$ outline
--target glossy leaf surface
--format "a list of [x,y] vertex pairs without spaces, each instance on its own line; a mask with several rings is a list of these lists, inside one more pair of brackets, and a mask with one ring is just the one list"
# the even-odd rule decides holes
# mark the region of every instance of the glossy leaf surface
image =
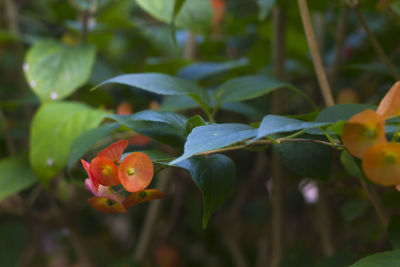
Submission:
[[219,154],[215,154],[207,157],[194,157],[182,162],[177,165],[188,170],[197,186],[203,195],[204,207],[203,223],[202,224],[205,229],[213,212],[224,203],[232,191],[234,184],[236,175],[235,166],[232,160],[224,155]]
[[184,148],[184,153],[178,158],[169,163],[173,165],[198,153],[203,152],[209,151],[229,146],[238,142],[254,137],[256,134],[256,129],[247,125],[243,124],[228,123],[226,124],[216,124],[201,126],[194,128],[188,136]]
[[68,159],[71,146],[77,137],[87,130],[97,127],[103,119],[107,112],[101,110],[97,110],[83,104],[71,102],[51,102],[41,106],[35,115],[31,127],[30,152],[30,161],[37,176],[43,183],[47,184],[49,180],[66,166]]
[[59,43],[55,41],[42,41],[33,45],[28,52],[26,56],[26,62],[24,66],[25,74],[28,82],[33,91],[38,95],[42,102],[54,100],[60,100],[72,94],[77,88],[85,83],[89,78],[95,58],[95,48],[90,45],[70,46]]
[[11,157],[0,160],[0,202],[5,198],[21,191],[33,185],[38,180],[29,165],[27,158],[21,157]]

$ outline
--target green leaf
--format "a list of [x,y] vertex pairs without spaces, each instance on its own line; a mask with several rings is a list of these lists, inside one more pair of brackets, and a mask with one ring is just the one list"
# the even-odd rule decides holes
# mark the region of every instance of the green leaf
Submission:
[[138,121],[145,121],[156,122],[165,123],[169,125],[173,126],[182,131],[185,131],[186,127],[186,124],[188,119],[184,116],[176,113],[168,112],[164,112],[149,110],[144,110],[146,111],[139,112],[132,115],[127,116],[128,119]]
[[400,217],[399,215],[395,215],[391,217],[390,222],[387,229],[388,233],[388,236],[393,248],[396,249],[400,249]]
[[187,138],[184,148],[184,153],[179,157],[171,162],[170,161],[170,165],[173,165],[198,153],[210,151],[228,146],[255,136],[256,134],[256,129],[244,124],[229,123],[225,124],[217,124],[201,126],[194,128]]
[[171,28],[172,28],[171,31],[172,38],[176,45],[176,41],[175,34],[176,36],[175,26],[175,22],[176,18],[180,11],[182,7],[186,0],[174,0],[173,15],[172,13]]
[[160,107],[160,111],[178,111],[196,108],[200,105],[197,103],[191,98],[187,96],[183,95],[175,95],[173,96],[166,96],[163,100]]
[[224,83],[214,91],[212,97],[216,104],[216,106],[231,102],[237,102],[252,99],[263,95],[271,92],[282,87],[292,87],[286,83],[276,80],[265,75],[251,75],[232,79]]
[[2,159],[0,162],[0,174],[1,172],[0,181],[0,202],[5,198],[21,191],[33,185],[37,180],[34,174],[29,165],[28,159],[23,157],[9,157],[11,158]]
[[280,133],[297,131],[325,126],[331,124],[324,122],[308,122],[281,116],[271,115],[266,115],[263,119],[258,129],[256,138],[252,141],[274,134]]
[[201,87],[192,82],[164,74],[156,73],[144,73],[142,74],[128,74],[115,77],[105,81],[96,87],[101,86],[105,84],[114,83],[127,85],[131,86],[151,92],[163,95],[186,95],[191,97],[197,102],[198,102],[203,109],[209,111],[209,99],[207,93],[204,88]]
[[235,166],[232,160],[224,155],[219,154],[215,154],[207,157],[194,157],[179,163],[178,166],[188,170],[197,186],[200,190],[202,192],[204,204],[204,211],[202,224],[204,229],[207,226],[209,219],[214,211],[225,202],[232,190],[234,185],[236,175]]
[[274,148],[283,164],[294,173],[304,177],[309,177],[309,178],[325,180],[330,177],[330,173],[332,157],[332,148],[328,146],[311,142],[286,142],[278,145],[274,145]]
[[71,145],[72,145],[76,138],[86,131],[93,128],[97,127],[106,115],[105,111],[93,109],[83,104],[71,102],[50,102],[42,106],[35,115],[31,127],[30,152],[30,161],[36,174],[41,181],[45,184],[49,182],[51,178],[64,168],[67,163]]
[[[332,131],[339,132],[343,123],[338,121],[346,121],[350,119],[354,115],[366,109],[371,109],[375,110],[377,106],[365,104],[340,104],[338,105],[331,106],[321,111],[315,120],[315,122],[329,122],[333,124],[337,122],[339,123],[333,126]],[[307,129],[305,133],[320,135],[323,133],[318,129]],[[328,133],[333,134],[330,130]]]
[[146,110],[135,114],[126,116],[114,115],[109,115],[108,117],[129,128],[135,131],[150,137],[160,142],[176,147],[180,147],[183,145],[185,138],[186,124],[187,118],[181,115],[175,113]]
[[270,14],[275,3],[275,0],[257,0],[257,3],[259,7],[259,19],[262,20],[266,19],[266,17]]
[[[211,26],[213,15],[213,10],[210,1],[186,0],[179,13],[176,17],[175,24],[180,27],[184,28],[196,33],[202,33],[209,30]],[[175,1],[167,0],[136,0],[139,6],[156,18],[166,23],[171,23],[174,12],[174,8],[176,8]]]
[[243,102],[237,102],[233,103],[226,103],[222,105],[220,109],[242,115],[246,116],[255,120],[260,120],[264,116],[264,112],[262,110],[258,109],[251,105]]
[[351,175],[362,179],[364,178],[364,174],[362,170],[360,165],[360,161],[352,156],[348,151],[344,150],[343,150],[340,156],[340,159],[342,164],[347,172]]
[[393,251],[389,251],[373,254],[363,258],[352,265],[349,267],[389,267],[400,266],[400,250],[395,250]]
[[[167,162],[165,161],[170,161],[172,157],[165,153],[157,150],[142,150],[138,151],[147,154],[153,162],[162,164],[167,165]],[[125,154],[127,155],[131,153],[132,152],[123,154],[123,158]],[[122,162],[122,157],[121,160]]]
[[25,76],[31,88],[43,102],[62,99],[70,95],[79,87],[88,81],[95,58],[95,48],[91,45],[69,46],[53,41],[41,41],[32,46],[26,54],[26,61],[24,65]]
[[366,211],[370,206],[369,202],[367,200],[361,199],[355,199],[345,203],[340,210],[343,217],[346,221],[351,222],[353,221],[365,213]]
[[186,0],[174,0],[174,6],[173,10],[172,21],[174,21],[176,17],[179,13],[182,7]]
[[185,129],[185,136],[187,136],[191,133],[193,129],[199,126],[203,126],[207,124],[204,120],[200,115],[196,115],[192,117],[187,121]]
[[2,266],[7,267],[11,267],[20,266],[20,261],[23,255],[24,249],[27,243],[28,239],[28,230],[25,225],[19,222],[15,221],[8,221],[1,224],[0,227],[0,262]]
[[377,106],[365,104],[338,104],[340,105],[336,105],[328,107],[321,111],[315,120],[315,122],[329,122],[334,123],[340,120],[346,121],[348,120],[354,115],[366,109],[371,109],[375,110]]
[[202,62],[194,63],[184,67],[178,71],[177,76],[182,78],[191,80],[196,81],[208,78],[229,71],[246,66],[248,66],[249,62],[246,58],[243,58],[235,61],[225,62]]
[[95,128],[86,131],[76,138],[72,144],[70,150],[68,161],[68,166],[67,164],[68,169],[71,169],[77,161],[83,157],[85,153],[92,149],[97,142],[111,134],[115,130],[120,126],[116,123],[111,123],[109,124],[105,124]]
[[137,130],[130,126],[131,123],[143,121],[166,124],[174,128],[182,134],[186,131],[186,124],[188,119],[184,116],[176,113],[170,112],[156,111],[150,110],[146,110],[130,115],[115,115],[113,114],[106,117],[111,118],[131,128],[136,131]]

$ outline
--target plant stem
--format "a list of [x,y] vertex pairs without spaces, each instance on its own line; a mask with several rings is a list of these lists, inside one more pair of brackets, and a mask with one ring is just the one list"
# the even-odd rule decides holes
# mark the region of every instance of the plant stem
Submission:
[[[336,148],[341,148],[344,146],[343,145],[336,143],[332,144],[332,143],[320,140],[309,139],[303,138],[293,138],[289,139],[285,138],[280,138],[275,140],[278,144],[288,142],[311,142],[329,146]],[[249,145],[243,144],[238,144],[240,145],[236,145],[222,148],[213,150],[206,151],[195,154],[196,156],[203,155],[207,155],[229,151],[243,149],[247,147]],[[273,142],[269,140],[257,140],[250,144],[253,145],[260,145],[273,144]]]
[[91,15],[89,11],[90,10],[83,10],[81,13],[81,28],[82,26],[81,33],[81,43],[83,44],[87,43],[89,20]]
[[344,4],[341,7],[340,13],[336,30],[335,54],[334,61],[331,67],[329,78],[332,88],[337,89],[336,87],[339,70],[339,67],[342,62],[343,58],[343,51],[346,29],[348,15],[349,11],[348,7]]
[[400,76],[396,72],[395,68],[388,57],[379,43],[376,37],[369,27],[359,7],[359,5],[358,1],[354,1],[354,2],[350,4],[353,9],[354,10],[361,25],[365,31],[370,41],[378,56],[384,65],[386,66],[390,73],[392,77],[396,80],[400,80]]
[[334,101],[330,87],[327,78],[322,62],[315,36],[312,26],[309,12],[306,0],[298,0],[299,7],[303,25],[307,40],[310,50],[314,66],[323,97],[326,106],[330,106],[334,105]]
[[9,124],[2,109],[0,107],[0,120],[3,124],[3,132],[7,149],[9,155],[14,156],[12,155],[16,155],[16,150],[15,146],[10,130]]
[[[315,35],[312,26],[309,11],[306,0],[298,0],[299,7],[303,25],[307,40],[310,50],[322,95],[326,106],[331,106],[335,104],[332,93],[326,74],[322,61]],[[319,222],[321,228],[322,226],[322,231],[320,231],[320,236],[325,254],[330,255],[334,253],[334,248],[331,227],[327,224],[323,224],[326,222],[330,222],[330,216],[325,198],[324,193],[322,186],[319,187],[321,193],[320,195],[320,199],[317,204],[318,207],[317,211],[317,215]],[[335,147],[334,141],[327,136],[332,146]]]
[[74,228],[73,226],[69,225],[67,225],[69,232],[69,237],[72,245],[78,257],[80,265],[87,267],[93,267],[97,266],[89,252],[89,248],[81,237]]
[[[230,208],[225,217],[224,221],[227,220],[233,223],[228,226],[224,223],[221,227],[221,232],[223,233],[225,242],[233,259],[237,266],[249,266],[245,256],[242,251],[240,244],[241,244],[240,239],[238,235],[241,231],[236,230],[241,228],[239,217],[240,217],[240,212],[247,199],[252,192],[252,190],[256,183],[260,181],[265,175],[266,167],[265,162],[267,162],[267,157],[265,156],[265,152],[258,152],[249,175],[249,179],[246,179],[240,187],[241,188],[234,200]],[[268,265],[268,257],[263,257],[267,254],[267,250],[259,250],[260,254],[256,255],[258,259],[262,259],[265,264],[262,266]],[[268,230],[270,230],[269,227],[264,227]]]
[[335,250],[332,234],[332,226],[330,217],[329,207],[327,201],[325,186],[321,183],[318,184],[319,194],[319,199],[316,204],[317,212],[317,218],[316,224],[319,231],[320,236],[322,245],[322,250],[325,256],[330,256],[334,254]]
[[186,42],[184,48],[183,54],[183,58],[187,60],[194,60],[196,56],[196,50],[197,46],[196,45],[196,37],[194,33],[190,32],[188,32],[188,34]]
[[363,178],[359,178],[359,181],[362,187],[365,191],[366,192],[368,197],[371,202],[378,217],[378,218],[382,225],[384,229],[386,229],[388,225],[389,220],[382,203],[380,199],[376,194],[375,190],[372,190],[366,183]]
[[[144,221],[142,230],[138,239],[136,248],[133,256],[136,261],[142,262],[148,250],[149,245],[151,240],[154,228],[155,223],[158,215],[161,209],[162,199],[158,200],[155,200],[150,203],[149,209],[147,213]],[[160,173],[158,177],[156,188],[160,190],[165,192],[168,186],[168,182],[171,176],[172,167],[167,169]]]
[[223,236],[223,238],[224,242],[233,258],[234,266],[239,267],[247,267],[248,265],[240,247],[238,242],[235,240],[233,236],[224,233]]
[[17,9],[13,0],[5,0],[5,16],[7,17],[8,27],[10,32],[17,37],[21,36],[20,35],[18,23],[18,14]]
[[[283,172],[278,156],[274,153],[272,156],[272,185],[272,218],[270,227],[271,239],[271,250],[270,266],[273,267],[278,266],[282,258],[284,243],[283,227],[284,223],[284,212],[283,208],[284,204],[283,189],[284,189]],[[273,57],[272,62],[274,76],[283,81],[285,77],[285,57],[286,51],[285,47],[286,43],[285,36],[286,20],[284,11],[279,7],[274,7],[272,14],[273,32],[272,53]],[[276,91],[272,96],[272,110],[273,114],[280,114],[282,111],[282,107],[283,91]],[[273,144],[280,144],[275,139],[268,138]]]

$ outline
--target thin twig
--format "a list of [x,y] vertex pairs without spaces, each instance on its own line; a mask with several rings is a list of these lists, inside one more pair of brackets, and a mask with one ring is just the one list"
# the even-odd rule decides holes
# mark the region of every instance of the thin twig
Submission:
[[[271,206],[272,212],[271,225],[266,226],[271,230],[271,249],[270,266],[273,267],[278,266],[282,258],[284,243],[283,227],[284,221],[284,212],[283,208],[284,204],[283,189],[284,191],[283,171],[278,157],[275,152],[272,156],[272,208]],[[286,43],[285,36],[286,20],[284,11],[279,7],[274,7],[272,15],[273,31],[272,46],[273,54],[272,63],[274,76],[280,80],[284,80],[285,72],[285,57],[286,51],[285,47]],[[283,98],[282,91],[276,91],[272,97],[273,104],[272,105],[272,112],[279,115],[282,111]]]
[[5,0],[5,10],[4,8],[5,14],[6,19],[7,17],[8,27],[10,32],[17,37],[20,35],[18,23],[18,14],[17,9],[13,0]]
[[306,0],[298,0],[298,3],[303,24],[304,29],[311,54],[314,66],[324,100],[326,106],[330,106],[334,105],[334,101],[330,87],[327,78],[322,62],[315,36],[313,29],[307,4]]
[[98,266],[97,265],[89,251],[90,247],[86,244],[85,240],[80,236],[73,226],[69,225],[67,225],[69,233],[70,242],[74,249],[75,253],[77,253],[78,258],[79,262],[79,266],[92,267]]
[[333,240],[332,231],[332,226],[329,206],[327,202],[327,195],[325,191],[325,186],[321,183],[318,184],[319,194],[319,199],[316,204],[317,212],[317,228],[319,232],[321,239],[322,246],[322,250],[325,256],[332,256],[335,252],[335,248]]
[[81,43],[83,43],[83,44],[87,42],[89,21],[90,17],[91,16],[89,11],[87,10],[85,10],[81,12],[81,28],[82,26],[81,33]]
[[[279,143],[294,142],[309,142],[316,143],[333,147],[334,148],[343,148],[343,145],[340,144],[336,142],[334,145],[332,143],[320,140],[309,139],[303,138],[296,138],[288,139],[284,138],[280,138],[275,140]],[[247,148],[249,146],[246,144],[238,144],[240,145],[236,145],[208,151],[202,152],[195,154],[196,156],[203,155],[208,155],[218,153]],[[249,145],[267,145],[272,144],[274,143],[270,140],[258,140],[253,142]]]
[[[138,239],[136,248],[133,256],[136,261],[142,262],[147,252],[153,232],[155,223],[158,215],[161,209],[162,199],[158,200],[155,200],[150,203],[149,209],[147,213],[144,221],[143,228]],[[156,188],[164,192],[165,192],[168,186],[168,182],[171,176],[172,168],[168,168],[159,174],[157,183]]]
[[362,187],[365,191],[366,192],[368,197],[371,202],[378,217],[378,218],[382,225],[384,229],[386,229],[388,225],[389,220],[387,215],[384,209],[383,205],[381,201],[377,196],[375,191],[367,185],[363,178],[359,178],[359,181]]
[[184,59],[189,60],[194,60],[196,56],[197,45],[196,44],[196,36],[194,33],[190,32],[188,32],[188,34],[186,42],[184,46],[183,57]]
[[365,31],[375,51],[382,62],[388,69],[392,77],[396,80],[400,80],[400,77],[396,71],[395,68],[379,43],[376,37],[369,27],[360,9],[358,1],[353,1],[355,2],[349,5],[353,8],[361,25]]
[[232,255],[234,264],[234,266],[239,267],[245,267],[249,266],[246,261],[238,242],[235,240],[233,236],[224,233],[223,235],[223,239],[225,243],[225,244],[230,252],[230,255]]
[[[264,152],[258,152],[250,173],[249,178],[245,180],[244,184],[240,187],[241,189],[238,194],[231,206],[225,218],[224,222],[227,221],[233,222],[228,226],[224,223],[221,225],[225,243],[234,261],[236,266],[248,266],[248,263],[241,247],[240,236],[237,234],[241,231],[235,230],[241,226],[239,218],[240,212],[248,197],[251,193],[251,190],[258,180],[259,181],[265,172],[265,170],[267,159]],[[262,251],[262,255],[268,254],[266,252],[266,251]],[[257,255],[259,259],[261,255]]]
[[10,132],[10,129],[8,121],[2,109],[0,107],[0,120],[3,124],[3,132],[7,149],[9,155],[16,155],[16,150],[14,142],[12,136]]
[[330,83],[332,86],[332,88],[337,89],[336,87],[339,70],[339,66],[341,65],[343,58],[343,52],[347,21],[349,10],[347,6],[343,5],[341,8],[337,26],[336,30],[335,55],[334,59],[330,72]]
[[[302,20],[305,33],[310,50],[321,91],[325,102],[325,106],[331,106],[335,104],[330,86],[329,85],[325,70],[323,65],[315,35],[312,26],[309,12],[306,0],[298,0],[298,3]],[[326,201],[324,199],[324,194],[323,190],[320,190],[321,194],[320,199],[317,204],[318,205],[317,216],[320,221],[321,227],[320,235],[323,246],[324,251],[326,255],[330,255],[334,253],[334,249],[332,233],[329,223],[325,225],[322,223],[330,221],[330,214],[329,214]],[[335,146],[335,142],[331,139],[332,146]],[[322,189],[323,189],[320,185],[319,189]]]

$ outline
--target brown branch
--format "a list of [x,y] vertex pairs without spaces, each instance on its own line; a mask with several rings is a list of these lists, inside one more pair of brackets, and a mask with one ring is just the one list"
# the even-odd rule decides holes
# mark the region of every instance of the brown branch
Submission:
[[189,60],[194,60],[196,56],[197,45],[196,44],[196,37],[194,33],[190,32],[188,32],[188,34],[186,42],[184,46],[183,57],[184,59]]
[[[305,33],[310,50],[321,91],[325,102],[325,106],[331,106],[335,104],[330,86],[329,85],[327,78],[318,47],[315,35],[312,26],[309,12],[306,0],[298,0],[298,3],[302,20]],[[323,188],[320,186],[319,188],[321,193],[320,195],[320,199],[317,204],[317,214],[319,222],[320,228],[320,236],[325,254],[330,255],[334,253],[334,248],[331,227],[327,224],[323,224],[330,221],[330,216],[325,199]]]
[[13,0],[5,0],[4,5],[5,3],[5,10],[4,8],[5,14],[6,19],[7,17],[8,28],[11,33],[17,37],[19,37],[20,33],[18,23],[18,14],[17,9]]
[[10,132],[10,129],[8,121],[2,109],[0,107],[0,122],[4,123],[3,124],[3,132],[6,145],[8,153],[10,156],[16,155],[16,150],[15,146],[14,141]]
[[303,25],[307,40],[310,50],[314,66],[317,76],[318,80],[324,100],[326,106],[330,106],[334,105],[334,101],[330,87],[327,78],[322,62],[322,60],[319,51],[318,46],[315,35],[313,30],[309,12],[306,0],[298,0],[299,7]]
[[[284,243],[284,234],[283,230],[284,218],[283,202],[284,200],[283,194],[284,184],[283,177],[284,179],[283,171],[278,156],[274,153],[272,156],[272,182],[273,186],[272,195],[272,214],[271,225],[266,227],[271,230],[271,249],[270,266],[273,267],[278,266],[282,258]],[[279,7],[274,7],[272,15],[273,32],[272,45],[272,63],[274,76],[280,80],[284,80],[285,72],[285,57],[286,51],[285,47],[286,43],[285,36],[286,20],[284,11]],[[282,111],[283,98],[282,93],[284,91],[275,91],[272,97],[272,112],[279,115]]]
[[400,80],[400,76],[397,73],[394,66],[393,65],[383,49],[379,43],[376,37],[369,27],[359,7],[359,5],[358,1],[354,1],[350,3],[350,5],[353,9],[354,10],[361,25],[365,31],[375,51],[382,62],[388,69],[392,77],[396,80]]
[[85,10],[81,12],[81,26],[82,28],[80,34],[81,42],[82,44],[87,43],[88,33],[89,21],[91,17],[91,13],[87,10]]
[[336,83],[339,71],[339,66],[341,65],[343,58],[344,41],[345,39],[347,21],[349,10],[347,6],[343,5],[341,8],[335,35],[336,36],[335,49],[335,54],[334,61],[331,68],[330,75],[330,82],[333,88],[335,89],[336,85]]

